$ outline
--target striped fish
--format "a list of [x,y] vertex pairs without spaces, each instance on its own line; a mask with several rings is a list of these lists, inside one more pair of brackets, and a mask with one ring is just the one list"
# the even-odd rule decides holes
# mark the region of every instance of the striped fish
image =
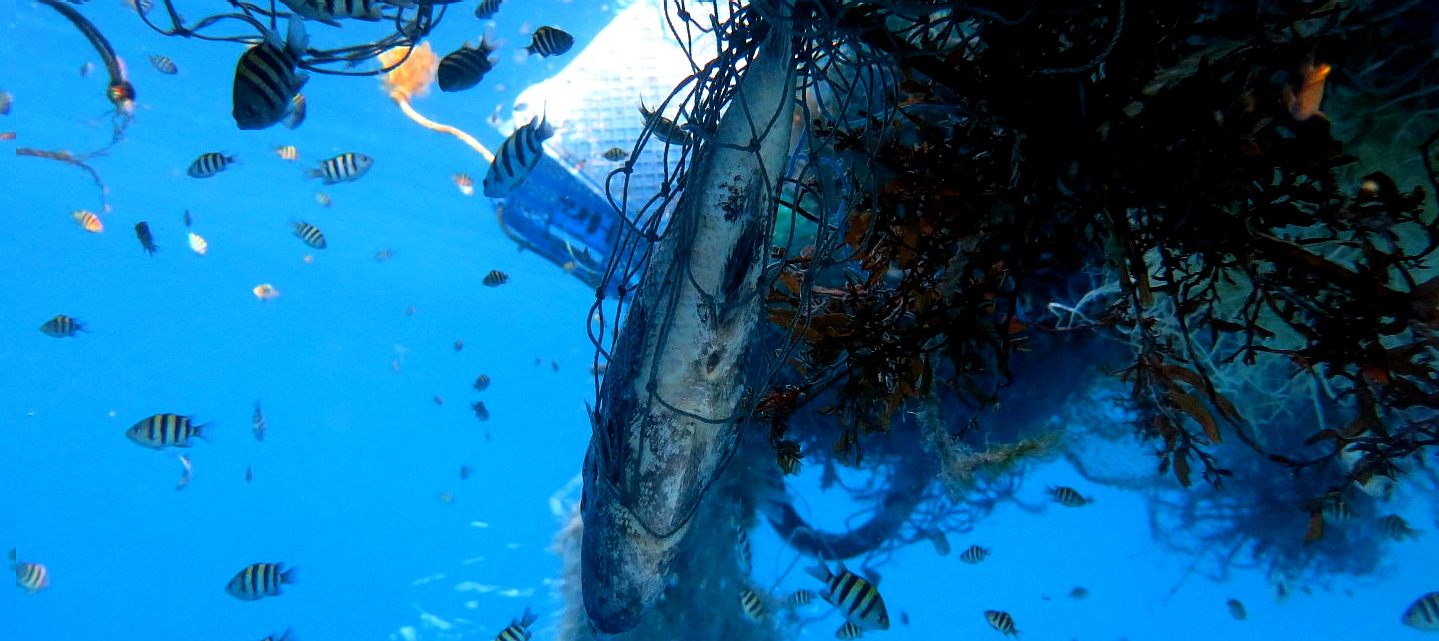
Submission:
[[541,26],[534,32],[531,45],[526,48],[527,52],[547,57],[562,55],[571,49],[575,42],[574,37],[562,30],[547,26]]
[[149,60],[154,68],[164,74],[173,75],[179,71],[173,60],[163,55],[154,54],[149,56]]
[[740,591],[740,597],[739,602],[745,615],[750,619],[757,622],[763,620],[764,616],[764,608],[760,598],[753,589],[746,587]]
[[93,213],[85,210],[74,210],[71,214],[73,220],[80,224],[85,231],[93,233],[99,233],[103,232],[103,223],[99,217]]
[[500,7],[502,0],[482,0],[477,5],[474,12],[476,18],[482,20],[487,20],[491,18],[496,14]]
[[191,418],[170,413],[159,413],[143,419],[135,424],[126,432],[126,436],[140,446],[155,449],[160,449],[168,446],[177,447],[190,447],[192,438],[206,438],[204,434],[205,425],[196,425]]
[[1326,498],[1322,508],[1322,512],[1325,522],[1332,524],[1341,524],[1350,521],[1354,516],[1354,512],[1348,501],[1337,495],[1333,495]]
[[321,231],[312,224],[302,221],[293,224],[294,231],[294,235],[313,248],[322,249],[327,247],[326,239]]
[[491,378],[486,374],[479,374],[476,379],[473,386],[476,391],[484,391],[491,385]]
[[292,101],[308,79],[308,74],[296,71],[296,67],[309,42],[301,18],[291,16],[286,39],[282,42],[278,33],[266,30],[264,42],[250,48],[242,55],[237,63],[232,93],[233,108],[232,115],[238,127],[243,130],[264,129],[276,124],[292,109]]
[[977,545],[972,545],[960,554],[961,561],[970,564],[977,564],[981,562],[990,554],[990,550]]
[[657,111],[651,111],[641,102],[639,109],[646,127],[650,129],[654,136],[667,143],[683,146],[690,144],[692,139],[688,131],[674,121],[662,115]]
[[138,242],[142,245],[142,249],[152,256],[156,253],[157,247],[154,242],[153,235],[146,221],[141,221],[134,226]]
[[193,232],[188,232],[188,243],[190,248],[196,253],[200,255],[205,255],[208,249],[208,244],[203,237]]
[[737,530],[736,543],[736,555],[741,571],[748,573],[752,567],[752,552],[747,529],[741,527]]
[[262,409],[261,403],[258,399],[254,405],[252,416],[252,431],[254,436],[257,441],[263,441],[266,430],[266,419]]
[[627,151],[619,147],[612,147],[602,153],[602,156],[606,161],[617,162],[627,159],[629,155]]
[[486,175],[483,182],[485,197],[500,198],[507,196],[524,181],[537,163],[542,152],[542,142],[554,135],[554,130],[544,119],[543,114],[514,132],[503,142]]
[[324,184],[333,184],[341,182],[351,182],[360,178],[369,170],[373,163],[373,159],[366,155],[353,152],[346,152],[322,161],[319,167],[308,170],[308,176],[312,178],[322,178]]
[[31,593],[39,592],[49,586],[49,577],[47,568],[42,564],[30,562],[21,562],[17,560],[17,553],[16,549],[11,549],[7,557],[16,576],[16,582],[17,586]]
[[83,325],[77,320],[73,318],[62,314],[58,315],[47,321],[40,326],[40,331],[47,336],[56,337],[71,337],[75,336],[77,332],[86,331]]
[[989,610],[984,613],[985,620],[996,630],[1007,636],[1018,636],[1018,631],[1012,618],[1007,612],[993,610]]
[[303,93],[296,92],[290,101],[290,107],[288,111],[281,119],[281,124],[288,129],[296,129],[304,122],[307,112],[307,104],[306,99]]
[[1390,514],[1380,519],[1378,525],[1380,532],[1385,536],[1395,541],[1403,541],[1406,539],[1417,539],[1420,533],[1420,531],[1411,527],[1403,517],[1397,514]]
[[294,568],[284,569],[282,563],[255,563],[244,568],[231,579],[226,588],[227,593],[241,600],[252,601],[266,597],[281,595],[281,585],[296,583],[296,572]]
[[832,573],[827,564],[823,563],[805,571],[826,584],[826,589],[819,594],[822,598],[837,608],[846,619],[865,629],[888,629],[890,624],[886,609],[882,598],[873,583],[849,571],[841,561],[838,573]]
[[1054,501],[1066,507],[1081,507],[1087,504],[1089,501],[1075,489],[1065,486],[1051,486],[1048,491]]
[[483,421],[488,421],[490,417],[490,414],[486,406],[483,401],[475,401],[471,406],[478,420]]
[[213,176],[226,169],[229,164],[237,162],[237,157],[229,156],[219,152],[208,152],[200,155],[192,162],[187,171],[188,176],[199,178],[205,178]]
[[805,606],[812,602],[816,595],[812,590],[804,589],[800,589],[795,591],[787,597],[784,603],[786,607],[800,607]]
[[857,625],[852,622],[847,621],[835,632],[835,637],[843,641],[847,641],[859,638],[862,634],[863,630]]
[[495,641],[527,641],[531,638],[532,632],[528,629],[538,618],[527,606],[521,618],[513,621],[496,636]]
[[451,178],[462,194],[466,196],[471,196],[474,192],[474,180],[466,173],[462,172],[458,172]]
[[13,103],[13,96],[7,91],[0,91],[0,115],[7,115],[10,113]]
[[494,66],[490,57],[496,48],[483,37],[479,47],[471,47],[467,42],[459,49],[445,56],[439,63],[436,80],[441,91],[452,92],[468,89],[477,85]]
[[488,287],[498,287],[508,282],[509,278],[505,272],[498,270],[491,270],[482,280],[482,284]]
[[382,3],[375,0],[282,0],[283,4],[302,17],[335,26],[340,26],[338,19],[354,19],[372,21],[381,19]]
[[291,145],[283,145],[275,148],[275,152],[279,158],[288,161],[296,161],[298,158],[298,152],[295,146]]
[[1439,631],[1439,592],[1431,592],[1421,597],[1411,604],[1402,616],[1401,621],[1404,625],[1423,631]]

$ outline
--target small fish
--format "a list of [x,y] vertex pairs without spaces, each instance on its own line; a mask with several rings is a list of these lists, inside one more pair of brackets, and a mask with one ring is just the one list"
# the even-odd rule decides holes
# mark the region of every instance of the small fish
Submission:
[[1439,592],[1432,592],[1422,596],[1411,604],[1402,616],[1401,621],[1404,625],[1423,631],[1439,631]]
[[279,158],[288,161],[296,161],[298,158],[298,152],[295,146],[291,145],[284,145],[275,148],[275,152]]
[[253,292],[256,297],[262,301],[266,301],[271,300],[280,296],[279,290],[268,283],[263,283],[253,288]]
[[[794,475],[798,474],[803,464],[803,455],[800,445],[796,442],[788,440],[782,440],[776,444],[776,461],[784,475]],[[594,375],[602,375],[607,369],[607,365],[603,368],[596,367],[591,369]]]
[[527,606],[522,617],[514,620],[496,636],[495,641],[528,641],[532,635],[529,628],[534,622],[538,620],[538,615],[533,613]]
[[317,192],[315,198],[317,203],[323,207],[327,208],[331,206],[332,200],[326,193],[322,192]]
[[[381,4],[402,4],[401,0],[346,0],[342,1],[328,0],[282,0],[282,2],[299,16],[337,27],[341,26],[340,19],[352,19],[368,21],[377,21],[383,18]],[[404,6],[411,6],[416,3],[405,1]]]
[[487,20],[493,17],[498,11],[503,0],[481,0],[477,5],[474,12],[476,18],[482,20]]
[[613,162],[619,162],[629,158],[629,153],[628,152],[619,147],[612,147],[602,153],[602,157],[606,160]]
[[744,573],[748,574],[752,567],[752,551],[748,534],[748,529],[741,527],[737,529],[736,540],[736,556],[739,566]]
[[863,632],[862,628],[852,622],[847,621],[835,632],[835,637],[843,641],[848,641],[859,638]]
[[247,466],[245,473],[245,480],[248,484],[253,481],[253,471],[252,466]]
[[1352,520],[1354,515],[1353,510],[1349,503],[1340,496],[1336,495],[1332,495],[1326,499],[1321,510],[1325,521],[1331,524],[1341,524]]
[[1091,502],[1075,489],[1065,486],[1051,486],[1048,491],[1053,501],[1058,503],[1066,507],[1081,507]]
[[94,213],[84,210],[76,210],[71,213],[72,219],[82,226],[85,231],[93,233],[99,233],[103,232],[103,224],[100,218]]
[[1247,618],[1247,613],[1245,607],[1238,599],[1231,598],[1226,601],[1226,606],[1229,613],[1235,620],[1242,621]]
[[37,593],[49,586],[49,575],[48,570],[43,564],[31,562],[22,562],[17,560],[17,553],[16,549],[11,549],[7,556],[12,570],[15,574],[17,586],[31,593]]
[[6,91],[0,91],[0,115],[9,115],[13,104],[13,95]]
[[16,132],[12,131],[0,131],[0,141],[11,141],[16,139]]
[[557,362],[553,360],[552,359],[550,363],[552,372],[558,372],[559,370],[559,366]]
[[378,250],[374,256],[374,260],[377,262],[387,262],[393,258],[394,254],[393,250],[386,248]]
[[993,610],[989,610],[984,613],[985,620],[996,630],[1007,636],[1018,636],[1018,631],[1012,618],[1007,612]]
[[95,68],[94,62],[86,61],[88,62],[83,63],[79,70],[79,73],[82,78],[87,77],[92,73]]
[[323,234],[318,228],[309,223],[301,221],[293,223],[294,235],[301,239],[306,244],[314,248],[323,249],[327,247],[327,243]]
[[182,490],[190,484],[193,466],[190,460],[183,454],[178,456],[183,468],[181,478],[177,481],[176,490],[178,491]]
[[471,406],[478,420],[483,421],[488,421],[490,417],[490,414],[483,401],[475,401]]
[[489,287],[497,287],[509,282],[509,277],[505,272],[498,270],[491,270],[482,280],[482,284]]
[[178,68],[174,61],[166,56],[157,54],[153,54],[149,56],[149,61],[156,70],[167,75],[173,75],[178,73]]
[[188,245],[194,252],[200,255],[205,255],[208,249],[208,245],[204,238],[193,232],[188,232]]
[[264,41],[248,49],[240,58],[237,64],[232,92],[232,116],[240,130],[255,130],[267,128],[281,121],[294,107],[295,98],[308,79],[308,74],[296,70],[299,59],[308,46],[308,38],[305,33],[302,19],[293,15],[288,24],[287,34],[283,42],[278,33],[268,30],[264,31]]
[[130,8],[142,15],[147,15],[152,8],[154,4],[153,0],[125,0],[125,4]]
[[57,315],[40,326],[40,331],[45,335],[58,338],[63,337],[74,337],[78,332],[87,331],[83,325],[77,320],[71,317],[62,314]]
[[890,623],[884,602],[876,587],[870,581],[851,572],[840,562],[838,573],[832,573],[827,564],[823,563],[813,568],[807,568],[806,572],[823,582],[827,588],[819,596],[837,608],[846,619],[865,629],[889,629]]
[[267,427],[266,418],[262,410],[261,401],[257,400],[254,404],[252,415],[252,433],[257,441],[263,441]]
[[575,42],[574,37],[562,30],[547,26],[541,26],[534,32],[531,45],[525,49],[531,54],[539,54],[544,57],[560,56],[570,50]]
[[800,607],[805,606],[812,602],[816,595],[812,590],[804,589],[799,589],[790,594],[785,601],[786,607]]
[[753,589],[746,587],[740,591],[740,596],[739,600],[743,613],[750,619],[757,622],[763,620],[764,616],[764,609],[760,598]]
[[478,375],[473,386],[476,391],[485,391],[491,385],[491,379],[487,374],[483,374]]
[[308,176],[312,178],[322,178],[325,184],[334,184],[342,182],[353,182],[363,176],[373,166],[373,159],[366,155],[353,152],[346,152],[326,160],[322,161],[319,167],[308,170]]
[[466,480],[472,475],[472,470],[469,466],[465,465],[461,465],[459,471],[459,475],[461,480]]
[[442,396],[438,395],[433,395],[433,401],[437,406],[441,406],[444,404],[444,400]]
[[157,248],[154,242],[153,236],[147,222],[141,221],[135,225],[134,229],[138,240],[142,246],[142,249],[152,256],[156,254]]
[[983,561],[990,554],[990,550],[977,545],[972,545],[960,554],[960,560],[969,564],[977,564]]
[[543,153],[542,142],[555,134],[554,130],[542,115],[534,118],[527,124],[517,129],[504,141],[491,164],[483,181],[483,193],[487,198],[501,198],[507,196],[522,184],[538,162]]
[[126,435],[130,440],[140,446],[155,449],[168,447],[190,448],[192,438],[206,439],[204,432],[205,425],[196,425],[190,417],[169,413],[159,413],[141,420],[127,430]]
[[462,194],[466,196],[472,196],[474,192],[474,180],[466,173],[462,172],[458,172],[451,178]]
[[219,152],[208,152],[202,154],[194,160],[187,170],[189,176],[197,178],[206,178],[211,177],[226,169],[229,164],[237,162],[237,157],[229,156]]
[[188,228],[192,225],[193,220],[191,214],[188,210],[184,210],[183,219],[184,226]]
[[463,350],[464,346],[463,340],[458,339],[454,341],[453,346],[454,351],[458,352]]
[[1378,523],[1379,529],[1382,534],[1395,541],[1403,541],[1406,539],[1417,539],[1420,533],[1420,531],[1411,527],[1403,517],[1397,514],[1390,514],[1380,519]]
[[281,124],[288,129],[292,130],[298,128],[305,120],[307,113],[307,102],[304,94],[297,91],[294,96],[290,99],[290,106],[288,110],[281,119]]
[[692,136],[684,128],[678,125],[672,120],[661,115],[656,111],[651,111],[641,102],[639,109],[646,127],[650,129],[654,136],[667,143],[683,146],[690,144]]
[[441,492],[437,498],[443,503],[449,504],[454,502],[454,493],[446,491],[448,492]]
[[1327,64],[1315,65],[1311,63],[1306,63],[1301,66],[1302,83],[1290,106],[1291,112],[1296,120],[1303,121],[1317,115],[1323,117],[1319,109],[1323,96],[1325,81],[1331,70],[1331,66]]
[[1089,596],[1089,591],[1082,586],[1077,586],[1071,590],[1069,594],[1070,598],[1077,600],[1083,600]]
[[266,597],[280,595],[282,584],[296,584],[296,568],[284,569],[282,563],[256,563],[243,568],[231,579],[226,588],[227,593],[241,600],[252,601]]
[[469,89],[479,84],[494,67],[491,57],[496,48],[483,37],[478,47],[471,47],[467,41],[457,50],[448,54],[441,59],[436,74],[436,81],[441,91],[454,92]]
[[296,641],[292,636],[291,630],[287,630],[278,636],[273,634],[260,641]]

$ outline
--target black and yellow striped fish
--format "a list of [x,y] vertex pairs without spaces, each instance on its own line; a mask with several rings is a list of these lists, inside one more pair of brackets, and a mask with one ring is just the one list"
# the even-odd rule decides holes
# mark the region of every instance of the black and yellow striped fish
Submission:
[[264,42],[250,48],[238,59],[232,93],[233,108],[232,115],[239,129],[246,130],[264,129],[278,123],[292,108],[293,100],[308,79],[308,74],[295,70],[307,46],[308,39],[304,31],[302,18],[291,16],[286,39],[282,42],[278,33],[266,30]]
[[1379,519],[1378,526],[1381,534],[1395,541],[1402,541],[1406,539],[1417,539],[1420,533],[1420,531],[1410,526],[1406,520],[1401,516],[1397,514],[1390,514]]
[[128,429],[125,435],[137,444],[147,448],[158,449],[166,447],[190,447],[192,438],[206,438],[204,434],[205,425],[196,425],[190,417],[177,415],[172,413],[159,413],[141,420]]
[[507,196],[522,183],[534,168],[543,152],[542,143],[554,134],[554,130],[541,115],[515,131],[504,141],[489,168],[483,182],[485,196],[492,198],[501,198]]
[[498,287],[508,282],[509,278],[507,274],[500,270],[491,270],[482,280],[482,284],[488,287]]
[[226,588],[227,593],[241,600],[252,601],[266,597],[281,595],[281,585],[296,583],[296,568],[284,569],[282,563],[262,563],[251,564],[241,570],[231,579]]
[[164,74],[171,75],[178,73],[178,68],[174,61],[166,56],[157,54],[153,54],[149,56],[149,60],[154,68]]
[[229,164],[237,162],[237,157],[218,152],[207,152],[200,155],[192,162],[187,171],[188,176],[199,178],[205,178],[213,176],[226,169]]
[[1051,486],[1048,490],[1052,500],[1066,507],[1081,507],[1089,503],[1089,499],[1085,497],[1076,490],[1067,486]]
[[528,628],[539,618],[527,607],[520,619],[512,620],[513,621],[496,636],[495,641],[527,641],[531,638],[532,633]]
[[761,621],[764,617],[764,609],[763,604],[759,596],[753,589],[746,587],[741,590],[739,600],[742,610],[747,617],[754,621]]
[[323,249],[327,247],[326,239],[321,231],[316,227],[309,223],[301,221],[293,224],[294,231],[294,235],[310,246],[317,249]]
[[479,47],[471,47],[468,42],[459,49],[445,56],[439,63],[436,80],[441,91],[452,92],[468,89],[477,85],[494,66],[490,57],[496,48],[483,37]]
[[989,554],[989,550],[978,545],[972,545],[960,554],[961,561],[970,564],[977,564],[983,561]]
[[275,148],[275,152],[279,158],[288,161],[294,161],[298,159],[298,152],[295,146],[291,145],[283,145]]
[[355,181],[364,175],[373,165],[373,159],[365,154],[353,152],[346,152],[322,161],[319,167],[308,170],[308,176],[312,178],[322,178],[325,184],[331,184]]
[[692,140],[690,133],[685,128],[674,121],[662,115],[657,111],[650,110],[641,102],[639,109],[646,126],[650,129],[654,136],[667,143],[683,146],[690,144]]
[[40,326],[40,331],[47,336],[56,337],[74,337],[77,332],[86,331],[84,326],[77,320],[71,317],[62,314],[57,315]]
[[282,0],[284,4],[301,16],[338,27],[337,19],[353,19],[369,21],[376,21],[382,18],[382,5],[391,3],[376,0]]
[[629,153],[620,147],[612,147],[602,153],[602,157],[606,160],[613,162],[618,162],[626,159],[629,157]]
[[1423,631],[1439,631],[1439,592],[1431,592],[1421,597],[1411,604],[1402,616],[1401,621],[1404,625]]
[[17,553],[16,549],[11,549],[7,557],[16,576],[16,582],[17,586],[31,593],[39,592],[49,586],[49,578],[48,569],[42,564],[30,562],[22,562],[17,560]]
[[491,379],[487,374],[483,374],[478,375],[473,386],[476,391],[484,391],[491,385]]
[[841,561],[838,573],[832,573],[827,564],[823,563],[813,568],[807,568],[806,572],[823,582],[827,588],[819,594],[823,599],[831,604],[848,620],[865,629],[888,629],[890,624],[885,605],[877,589],[869,580],[850,572]]
[[1006,612],[993,610],[989,610],[984,613],[985,620],[996,630],[1007,636],[1017,636],[1018,632],[1012,617]]
[[547,26],[541,26],[534,32],[531,45],[526,48],[527,52],[547,57],[562,55],[571,49],[575,42],[574,37],[562,30]]
[[476,18],[482,20],[487,20],[491,18],[496,14],[500,7],[502,0],[481,0],[477,5],[474,12]]
[[859,638],[862,634],[863,630],[857,625],[852,622],[847,621],[835,632],[835,637],[842,641],[850,641]]
[[805,606],[812,602],[816,595],[812,590],[804,589],[799,589],[790,594],[786,599],[784,603],[786,607],[800,607]]

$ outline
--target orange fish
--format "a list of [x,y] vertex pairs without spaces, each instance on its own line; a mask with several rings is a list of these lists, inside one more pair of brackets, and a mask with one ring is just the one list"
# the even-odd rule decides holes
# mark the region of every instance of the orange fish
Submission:
[[87,231],[93,233],[101,233],[103,230],[103,223],[94,213],[83,210],[76,210],[72,212],[72,218]]
[[262,301],[271,300],[280,296],[280,291],[268,283],[263,283],[253,288],[253,292],[256,297]]
[[1327,64],[1315,65],[1311,63],[1305,63],[1299,68],[1303,78],[1301,86],[1290,104],[1290,109],[1296,120],[1304,121],[1316,115],[1323,117],[1319,110],[1323,95],[1325,81],[1331,70],[1331,66]]

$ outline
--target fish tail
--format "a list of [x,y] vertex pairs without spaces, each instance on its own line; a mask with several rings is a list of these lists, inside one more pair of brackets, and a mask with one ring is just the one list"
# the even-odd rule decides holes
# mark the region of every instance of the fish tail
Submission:
[[197,425],[193,426],[192,437],[202,439],[208,442],[213,442],[208,429],[212,425],[207,423],[207,424]]
[[528,627],[538,620],[538,615],[534,614],[527,605],[526,608],[519,622],[522,627]]
[[804,569],[807,573],[823,582],[828,583],[832,576],[832,574],[826,562],[822,562],[818,565]]
[[298,577],[297,572],[297,568],[291,567],[281,572],[280,578],[282,584],[293,584],[297,583]]

